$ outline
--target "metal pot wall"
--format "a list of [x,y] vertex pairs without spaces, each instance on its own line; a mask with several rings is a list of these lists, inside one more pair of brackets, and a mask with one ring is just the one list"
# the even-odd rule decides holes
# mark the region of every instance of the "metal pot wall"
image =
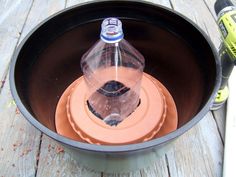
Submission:
[[[13,57],[10,68],[10,81],[12,94],[15,100],[17,105],[22,113],[30,123],[47,135],[64,145],[66,149],[79,163],[99,171],[116,172],[125,172],[143,167],[152,163],[164,151],[170,146],[173,140],[188,130],[204,117],[209,110],[219,86],[220,76],[220,67],[216,52],[212,44],[208,38],[199,28],[184,17],[163,7],[143,2],[127,1],[96,1],[98,2],[89,3],[67,9],[45,20],[27,35],[16,51]],[[102,19],[109,16],[119,17],[122,21],[126,40],[127,40],[145,56],[146,62],[145,72],[152,75],[164,84],[174,98],[177,107],[178,115],[178,129],[168,135],[142,143],[128,145],[116,146],[95,145],[74,141],[64,137],[56,133],[55,128],[54,116],[57,103],[61,95],[68,85],[82,74],[80,67],[80,59],[82,55],[99,38],[100,26]]]

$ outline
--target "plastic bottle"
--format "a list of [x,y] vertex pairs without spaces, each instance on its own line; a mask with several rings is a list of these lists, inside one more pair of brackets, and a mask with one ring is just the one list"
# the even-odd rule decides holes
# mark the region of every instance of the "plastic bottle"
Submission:
[[122,28],[122,24],[120,20],[116,18],[107,18],[102,22],[100,38],[82,57],[81,62],[81,67],[84,74],[84,78],[88,89],[86,97],[89,110],[94,113],[97,117],[101,119],[111,126],[115,126],[135,111],[140,102],[139,98],[142,76],[145,63],[144,57],[133,47],[125,40]]

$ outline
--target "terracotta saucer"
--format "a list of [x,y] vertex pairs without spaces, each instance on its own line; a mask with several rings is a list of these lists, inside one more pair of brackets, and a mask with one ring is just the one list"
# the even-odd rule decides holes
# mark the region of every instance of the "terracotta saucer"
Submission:
[[116,127],[112,127],[106,124],[90,112],[87,107],[85,97],[83,96],[86,91],[86,87],[82,76],[70,85],[63,94],[59,101],[56,112],[56,127],[58,133],[72,139],[79,141],[84,141],[96,144],[108,144],[112,145],[123,144],[130,144],[149,140],[153,138],[162,136],[176,129],[177,125],[177,111],[173,99],[165,87],[161,83],[151,76],[147,74],[144,74],[142,82],[142,87],[140,96],[141,100],[140,106],[127,118]]

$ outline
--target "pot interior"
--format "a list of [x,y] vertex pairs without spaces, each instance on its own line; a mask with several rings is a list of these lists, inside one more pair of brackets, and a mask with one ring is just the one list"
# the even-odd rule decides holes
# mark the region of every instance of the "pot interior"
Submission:
[[126,40],[130,42],[136,49],[142,53],[145,58],[145,72],[153,76],[163,83],[173,97],[177,107],[178,115],[178,128],[182,127],[194,117],[205,105],[209,99],[216,85],[216,65],[214,55],[208,42],[199,31],[191,24],[183,18],[161,7],[143,3],[123,1],[106,1],[108,2],[93,3],[69,9],[47,20],[28,36],[17,57],[15,68],[15,83],[17,92],[23,104],[32,115],[42,124],[53,131],[55,131],[55,123],[54,119],[56,106],[61,95],[64,91],[74,80],[82,75],[80,64],[81,56],[99,39],[101,22],[104,18],[112,16],[121,19]]

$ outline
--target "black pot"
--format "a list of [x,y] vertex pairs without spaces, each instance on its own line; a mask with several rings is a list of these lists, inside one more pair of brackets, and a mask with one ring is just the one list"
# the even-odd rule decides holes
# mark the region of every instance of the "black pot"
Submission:
[[[204,117],[209,110],[219,86],[220,80],[220,66],[216,51],[208,37],[195,25],[186,18],[163,7],[149,3],[129,1],[100,1],[72,7],[56,14],[45,20],[30,32],[21,43],[15,52],[10,67],[10,82],[12,94],[18,107],[27,120],[38,129],[50,137],[63,144],[68,152],[72,153],[73,157],[80,163],[100,171],[121,171],[125,172],[149,165],[173,140],[188,130]],[[165,85],[173,97],[177,106],[178,116],[178,129],[175,131],[163,137],[146,142],[136,144],[117,146],[94,145],[75,141],[56,134],[55,127],[54,117],[56,105],[61,95],[68,85],[82,74],[80,67],[80,58],[99,38],[101,20],[107,17],[118,17],[122,21],[124,30],[125,38],[137,49],[143,54],[146,60],[146,64],[145,71],[155,77]]]

